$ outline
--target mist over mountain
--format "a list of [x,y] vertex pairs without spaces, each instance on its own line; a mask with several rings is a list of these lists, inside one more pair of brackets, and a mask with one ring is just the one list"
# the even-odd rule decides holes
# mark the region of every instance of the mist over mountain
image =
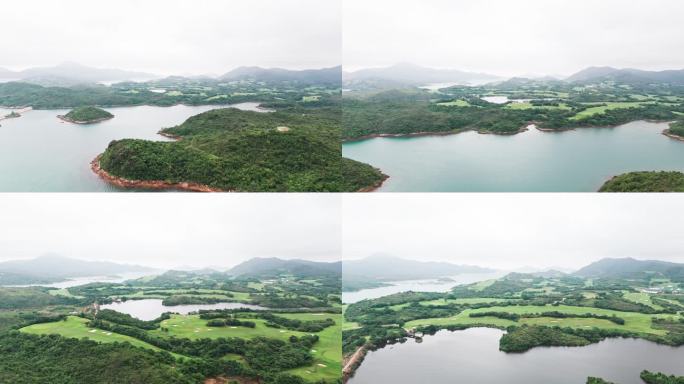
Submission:
[[586,278],[627,278],[638,279],[653,276],[658,276],[675,280],[684,281],[684,264],[653,260],[639,260],[632,258],[605,258],[588,265],[580,269],[573,273],[574,275]]
[[124,273],[144,273],[156,271],[155,269],[137,265],[133,265],[102,261],[89,261],[71,258],[53,254],[48,254],[35,258],[0,262],[0,285],[15,284],[28,284],[56,282],[71,278],[94,276],[111,276]]
[[621,69],[610,67],[589,67],[578,72],[566,78],[565,81],[571,82],[586,83],[608,81],[613,81],[628,84],[664,83],[680,85],[684,85],[684,70],[649,71],[629,68]]
[[394,281],[437,278],[469,273],[484,273],[495,272],[492,269],[469,265],[462,265],[445,262],[430,262],[409,260],[387,255],[376,255],[358,260],[345,260],[343,263],[343,279],[350,281],[356,279],[370,279],[378,281]]
[[276,276],[282,274],[290,274],[298,276],[339,275],[342,273],[342,262],[319,262],[297,259],[287,260],[276,258],[254,258],[237,265],[226,272],[230,275],[237,276]]
[[5,69],[0,69],[0,78],[10,78],[32,83],[43,85],[60,85],[65,86],[103,82],[114,82],[140,80],[149,80],[159,77],[149,73],[108,68],[95,68],[71,62],[65,62],[55,66],[45,67],[36,67],[18,71],[13,71]]
[[319,69],[291,70],[279,68],[265,68],[253,66],[247,67],[240,67],[230,71],[219,78],[222,80],[253,80],[269,82],[294,81],[302,83],[321,83],[340,84],[342,80],[342,67],[340,66]]
[[432,83],[462,83],[460,84],[477,83],[500,80],[502,79],[497,76],[481,73],[476,73],[450,69],[436,69],[405,63],[401,63],[389,67],[364,69],[352,72],[344,72],[343,77],[345,83],[352,83],[362,81],[384,81],[407,85],[422,85]]

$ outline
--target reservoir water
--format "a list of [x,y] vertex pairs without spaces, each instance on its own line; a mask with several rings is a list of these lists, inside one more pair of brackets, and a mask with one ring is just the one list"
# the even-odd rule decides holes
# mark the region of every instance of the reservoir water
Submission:
[[425,337],[420,344],[411,339],[403,344],[396,344],[368,353],[355,375],[348,383],[353,384],[391,383],[400,384],[410,384],[424,382],[436,384],[468,383],[489,384],[584,384],[588,376],[600,377],[608,381],[623,384],[644,384],[639,378],[640,371],[645,370],[680,375],[684,375],[684,347],[670,347],[638,339],[610,339],[584,347],[545,347],[535,348],[524,353],[508,354],[498,350],[499,340],[503,332],[496,329],[473,328],[455,332],[441,331],[435,335]]
[[[170,140],[156,134],[160,129],[180,124],[192,116],[212,109],[223,108],[229,106],[193,106],[178,105],[170,107],[138,106],[132,107],[106,108],[110,113],[116,115],[113,119],[95,124],[81,125],[64,122],[56,117],[65,114],[69,110],[33,110],[24,114],[19,118],[0,120],[0,192],[81,192],[114,191],[118,189],[104,182],[91,171],[90,162],[99,154],[103,152],[112,140],[130,138],[164,141]],[[241,109],[263,112],[268,111],[258,107],[259,103],[241,103],[230,106]],[[0,115],[3,111],[10,112],[5,109],[0,109]]]
[[145,299],[141,300],[128,300],[124,302],[117,302],[100,306],[101,309],[109,309],[128,314],[142,320],[152,320],[158,318],[162,313],[171,312],[182,314],[186,314],[200,310],[227,309],[243,308],[261,310],[267,308],[256,305],[245,304],[241,303],[221,303],[211,304],[189,305],[163,306],[161,299]]
[[391,138],[377,138],[343,144],[343,156],[370,164],[391,176],[378,191],[409,192],[588,192],[597,191],[604,182],[614,175],[632,171],[650,171],[655,170],[684,171],[684,142],[674,140],[660,134],[669,124],[639,121],[612,128],[583,128],[562,132],[542,132],[536,129],[510,136],[492,135],[467,132],[453,135]]
[[419,292],[447,292],[457,285],[474,283],[481,281],[500,278],[508,272],[499,271],[488,273],[473,273],[451,276],[446,279],[431,279],[388,282],[386,286],[375,288],[371,288],[350,292],[342,292],[342,302],[346,304],[350,304],[367,299],[373,299],[397,293],[410,291]]

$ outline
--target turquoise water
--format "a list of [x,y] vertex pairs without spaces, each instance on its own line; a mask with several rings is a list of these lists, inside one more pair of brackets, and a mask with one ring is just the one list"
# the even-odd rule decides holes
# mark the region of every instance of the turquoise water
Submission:
[[474,192],[567,192],[596,191],[608,179],[614,175],[630,171],[675,170],[684,171],[684,142],[674,140],[660,134],[669,124],[638,121],[614,128],[583,128],[563,132],[547,133],[534,129],[512,136],[487,135],[470,132],[445,136],[429,136],[405,138],[378,138],[343,144],[343,156],[367,163],[379,168],[390,177],[378,191],[393,192],[447,192],[451,191]]
[[[117,191],[118,189],[102,181],[90,170],[90,162],[99,154],[103,152],[112,140],[130,138],[164,141],[169,140],[156,133],[162,128],[178,125],[192,116],[211,109],[221,108],[225,106],[190,106],[179,105],[171,107],[160,107],[144,106],[113,108],[105,108],[116,117],[98,124],[84,125],[72,124],[61,121],[55,116],[65,114],[69,110],[35,110],[25,113],[22,117],[0,121],[0,192],[78,192]],[[256,103],[242,103],[233,105],[239,109],[262,111]]]

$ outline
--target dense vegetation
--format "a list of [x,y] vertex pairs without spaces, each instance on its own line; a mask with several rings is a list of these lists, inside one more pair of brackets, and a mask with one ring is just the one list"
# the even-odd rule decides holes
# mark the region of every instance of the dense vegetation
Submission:
[[[415,88],[369,91],[347,93],[343,103],[343,139],[354,139],[377,135],[392,135],[457,133],[466,130],[476,130],[482,133],[512,134],[533,123],[544,130],[560,130],[578,127],[604,126],[614,126],[637,120],[674,120],[677,116],[675,112],[684,112],[684,107],[681,102],[672,92],[684,93],[684,89],[640,87],[603,84],[598,87],[589,85],[580,87],[562,83],[533,82],[526,84],[505,83],[474,87],[457,86],[433,92]],[[494,104],[480,98],[493,95],[506,96],[512,101],[502,104]],[[645,92],[653,92],[645,96],[639,95]]]
[[[360,348],[375,349],[413,337],[420,338],[443,329],[454,331],[474,327],[493,327],[508,331],[500,340],[500,350],[507,352],[523,352],[538,346],[584,346],[611,337],[634,337],[674,346],[684,345],[684,296],[681,289],[684,284],[684,278],[679,271],[682,264],[649,262],[640,262],[629,259],[605,259],[579,270],[586,276],[551,273],[532,274],[512,273],[500,279],[465,285],[460,285],[445,293],[405,292],[350,304],[344,312],[343,353],[349,356]],[[654,264],[647,268],[643,263]]]
[[355,162],[344,162],[344,178],[340,171],[342,166],[339,143],[339,108],[327,108],[295,107],[272,113],[262,113],[232,109],[212,110],[192,117],[179,126],[165,129],[162,133],[183,139],[175,142],[155,142],[132,139],[113,141],[102,155],[100,161],[102,168],[113,175],[132,180],[164,181],[172,183],[192,182],[227,191],[355,191],[375,181],[372,177],[374,171],[369,166]]
[[102,109],[92,106],[85,106],[76,108],[67,113],[64,117],[67,120],[74,122],[81,123],[91,123],[109,119],[113,118],[115,116],[110,113]]
[[675,171],[642,171],[640,172],[632,172],[619,175],[612,178],[603,184],[598,192],[684,192],[684,173]]
[[[238,278],[227,273],[211,271],[188,272],[173,271],[154,277],[148,277],[121,283],[95,283],[62,289],[46,288],[0,288],[0,361],[0,382],[48,382],[65,383],[110,382],[153,383],[157,382],[200,383],[212,377],[254,380],[267,384],[308,383],[335,383],[339,381],[340,317],[340,275],[333,272],[335,266],[320,266],[332,271],[323,273],[314,268],[300,270],[297,277],[287,273],[280,275],[268,273],[266,280],[254,275]],[[109,309],[100,309],[96,304],[137,299],[155,298],[181,302],[230,301],[254,302],[267,296],[273,306],[268,312],[243,308],[203,311],[193,315],[164,314],[153,320],[146,321]],[[104,359],[118,366],[121,371],[119,379],[112,379],[115,369],[99,371],[102,365],[89,360]],[[30,366],[35,370],[24,381],[10,381]],[[63,354],[64,367],[52,367],[59,354]],[[40,370],[25,359],[33,354]],[[5,358],[12,348],[19,348],[21,353]],[[71,367],[79,364],[88,367],[89,371]],[[200,337],[193,331],[200,328],[205,332]],[[302,303],[310,303],[309,309],[296,306]],[[50,350],[35,350],[37,343]],[[101,373],[102,379],[92,378]],[[3,339],[12,335],[12,341]],[[149,378],[158,377],[160,382]]]

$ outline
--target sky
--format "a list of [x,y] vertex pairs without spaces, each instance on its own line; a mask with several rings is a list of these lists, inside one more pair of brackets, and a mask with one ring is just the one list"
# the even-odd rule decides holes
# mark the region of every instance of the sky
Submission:
[[144,194],[3,194],[0,202],[0,260],[32,258],[51,253],[86,260],[103,260],[162,268],[196,267],[217,267],[228,268],[253,257],[278,257],[286,259],[298,258],[319,261],[339,261],[341,250],[340,196],[332,194]]
[[507,270],[561,268],[567,270],[574,270],[605,257],[663,260],[684,263],[684,237],[680,234],[684,225],[684,199],[677,195],[649,194],[477,194],[401,194],[385,193],[345,195],[343,201],[343,259],[357,259],[377,254],[382,254],[422,261],[447,261],[459,264],[468,264]]
[[343,0],[343,32],[344,68],[350,71],[368,67],[381,67],[403,62],[432,67],[460,69],[504,76],[555,75],[569,75],[588,66],[631,67],[650,70],[684,69],[684,24],[680,21],[684,11],[684,3],[680,0],[603,0],[599,1],[581,0],[420,0]]
[[2,3],[0,33],[3,37],[0,67],[16,70],[37,66],[51,66],[64,62],[73,62],[101,68],[116,68],[149,72],[162,75],[222,74],[238,66],[282,67],[292,69],[317,68],[341,65],[341,0],[204,0],[198,1],[176,0],[122,0],[112,1],[72,0],[57,1],[37,0],[24,0]]

